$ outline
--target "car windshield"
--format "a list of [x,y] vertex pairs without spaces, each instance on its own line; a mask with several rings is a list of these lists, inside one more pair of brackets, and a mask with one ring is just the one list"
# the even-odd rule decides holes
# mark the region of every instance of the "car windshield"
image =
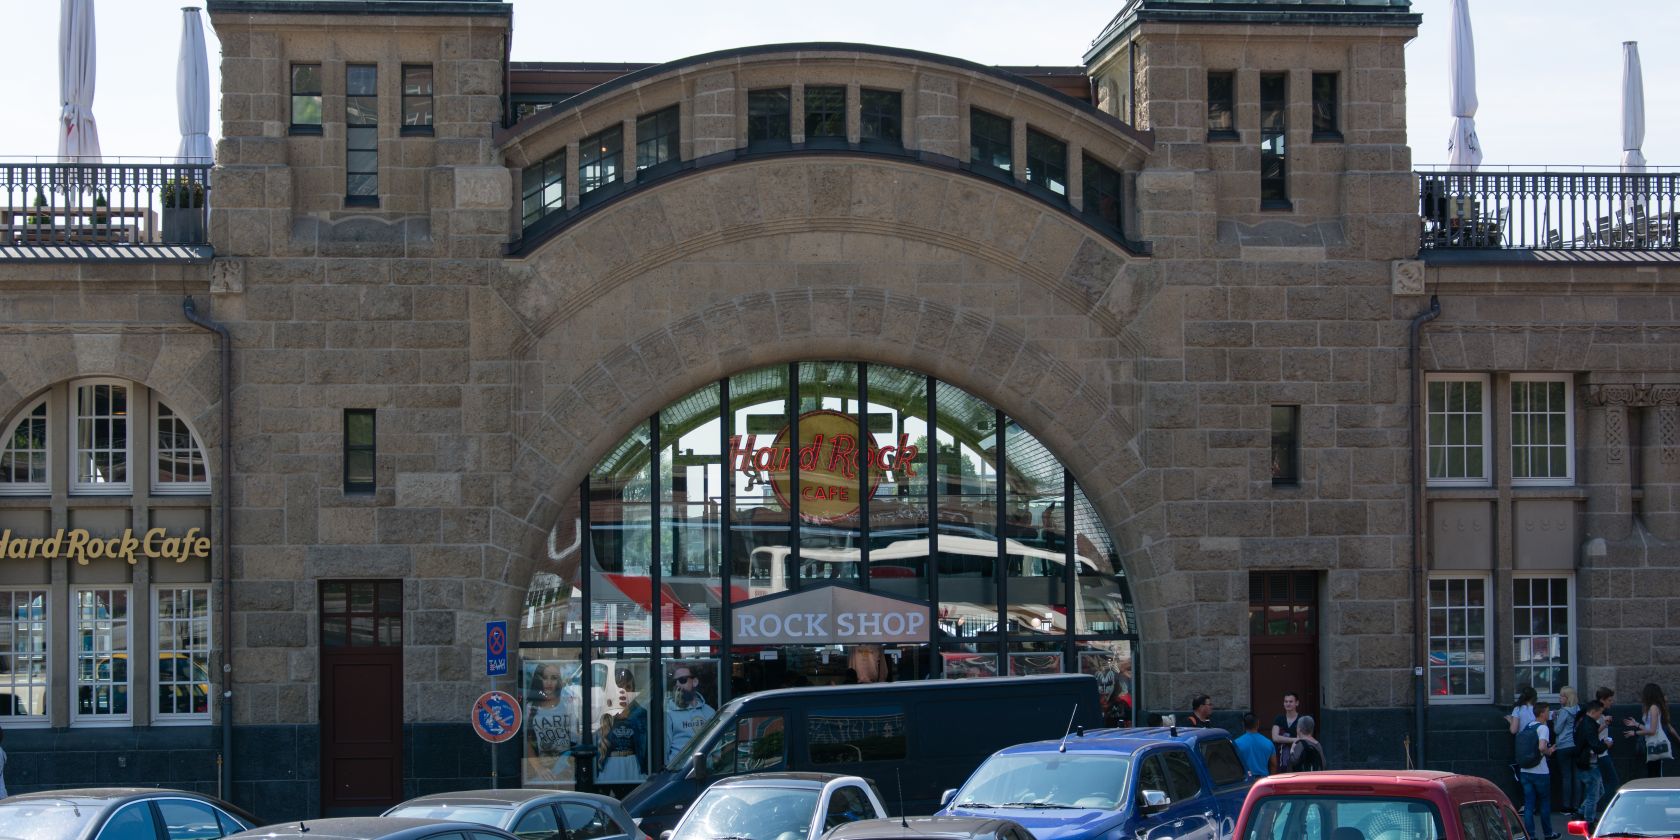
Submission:
[[809,840],[809,829],[820,795],[820,790],[737,785],[713,786],[705,792],[681,822],[672,840]]
[[1077,754],[1034,754],[994,755],[980,767],[952,800],[956,807],[981,808],[1070,808],[1114,810],[1126,803],[1126,781],[1131,757],[1123,755],[1087,753]]
[[1643,837],[1673,837],[1680,828],[1680,790],[1622,790],[1607,807],[1594,831],[1594,836]]
[[1252,804],[1242,840],[1281,840],[1299,838],[1306,840],[1442,840],[1446,837],[1442,819],[1436,807],[1427,800],[1398,797],[1364,796],[1303,796],[1264,796]]
[[100,805],[78,804],[66,799],[30,799],[0,803],[0,838],[17,838],[21,840],[49,840],[79,836],[87,826],[103,809]]
[[397,806],[389,811],[385,816],[396,817],[455,820],[502,828],[507,828],[514,811],[509,807],[477,804],[471,805],[454,805],[446,803],[411,803]]

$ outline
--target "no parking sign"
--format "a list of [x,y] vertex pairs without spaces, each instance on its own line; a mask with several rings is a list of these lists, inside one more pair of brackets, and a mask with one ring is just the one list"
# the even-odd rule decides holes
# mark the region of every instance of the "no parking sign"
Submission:
[[507,637],[507,621],[487,621],[486,626],[486,676],[502,676],[508,674]]
[[493,744],[504,742],[514,737],[521,726],[522,711],[516,699],[508,693],[501,691],[490,691],[480,696],[473,704],[470,717],[473,728],[482,739]]

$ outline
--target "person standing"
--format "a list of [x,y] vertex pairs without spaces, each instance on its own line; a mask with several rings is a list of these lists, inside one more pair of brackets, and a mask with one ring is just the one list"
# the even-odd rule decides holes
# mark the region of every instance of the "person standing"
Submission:
[[[1553,753],[1552,738],[1548,725],[1550,714],[1549,704],[1542,702],[1532,703],[1534,721],[1526,725],[1525,729],[1533,729],[1538,739],[1538,750],[1541,760],[1532,768],[1518,768],[1524,796],[1524,822],[1530,837],[1556,840],[1561,836],[1551,830],[1550,775],[1545,758]],[[1543,831],[1537,831],[1537,824]]]
[[1193,698],[1191,706],[1192,710],[1184,726],[1194,728],[1205,728],[1210,726],[1210,720],[1213,709],[1211,698],[1205,694],[1198,694]]
[[1576,724],[1580,709],[1575,689],[1564,685],[1559,691],[1559,706],[1552,718],[1549,728],[1553,731],[1555,751],[1554,758],[1563,813],[1578,814],[1581,796],[1575,770],[1577,743],[1575,739]]
[[1258,732],[1259,721],[1256,715],[1250,712],[1243,715],[1244,734],[1235,739],[1234,745],[1241,761],[1250,776],[1258,778],[1268,775],[1276,766],[1276,752],[1270,740]]
[[1598,768],[1601,757],[1608,753],[1608,747],[1599,737],[1600,722],[1604,716],[1603,706],[1596,700],[1591,700],[1581,707],[1580,712],[1576,717],[1574,740],[1577,746],[1570,771],[1576,776],[1582,797],[1576,813],[1591,825],[1596,822],[1599,804],[1604,790],[1603,777]]
[[1297,724],[1300,717],[1299,710],[1299,695],[1292,691],[1284,694],[1282,699],[1283,713],[1275,718],[1271,727],[1271,740],[1277,753],[1280,762],[1286,757],[1297,738]]
[[1680,733],[1676,732],[1670,722],[1668,705],[1662,689],[1656,683],[1647,683],[1641,693],[1641,706],[1644,711],[1644,720],[1640,721],[1630,717],[1623,720],[1625,724],[1634,728],[1627,733],[1627,737],[1643,736],[1643,753],[1646,763],[1646,778],[1661,777],[1662,761],[1674,756],[1673,742],[1669,735],[1680,741]]
[[1521,687],[1515,706],[1510,714],[1505,716],[1509,726],[1509,731],[1513,736],[1535,721],[1535,710],[1534,706],[1537,696],[1537,690],[1531,685]]
[[1297,737],[1290,749],[1288,762],[1279,768],[1288,772],[1308,772],[1325,770],[1327,766],[1322,745],[1316,738],[1316,721],[1312,716],[1303,715],[1296,722]]
[[686,664],[677,664],[673,673],[673,691],[667,697],[665,705],[665,739],[666,749],[665,761],[668,766],[715,714],[715,710],[704,700],[699,683],[692,667]]
[[1615,690],[1609,687],[1599,687],[1595,693],[1595,698],[1601,705],[1603,713],[1599,720],[1599,740],[1606,749],[1600,753],[1598,765],[1601,774],[1603,789],[1601,801],[1606,801],[1619,790],[1620,779],[1612,756],[1613,738],[1610,728],[1612,721],[1611,709],[1615,698]]

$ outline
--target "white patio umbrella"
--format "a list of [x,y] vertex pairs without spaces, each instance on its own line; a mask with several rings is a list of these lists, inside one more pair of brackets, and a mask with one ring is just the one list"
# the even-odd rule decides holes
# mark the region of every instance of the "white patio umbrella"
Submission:
[[91,110],[95,92],[95,74],[96,60],[93,0],[61,0],[61,18],[59,52],[61,101],[62,107],[58,135],[58,155],[63,158],[96,158],[101,154],[96,124]]
[[209,163],[213,153],[209,132],[209,115],[210,107],[208,73],[205,38],[199,9],[195,7],[183,7],[183,24],[177,70],[177,94],[178,122],[181,138],[177,154],[183,163]]
[[1482,149],[1475,132],[1474,119],[1478,106],[1476,87],[1473,38],[1468,9],[1468,0],[1452,0],[1451,41],[1449,60],[1449,78],[1451,105],[1454,119],[1449,144],[1449,164],[1454,167],[1475,168],[1483,160]]
[[1621,160],[1623,171],[1644,172],[1647,162],[1641,150],[1645,132],[1645,114],[1641,65],[1636,41],[1623,42],[1624,61],[1622,91],[1622,143],[1624,148]]

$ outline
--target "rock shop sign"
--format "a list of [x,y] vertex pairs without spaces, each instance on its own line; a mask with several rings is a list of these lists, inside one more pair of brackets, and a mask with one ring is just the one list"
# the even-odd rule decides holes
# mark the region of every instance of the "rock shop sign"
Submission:
[[208,558],[212,541],[197,528],[189,528],[184,535],[170,536],[165,528],[152,528],[137,537],[132,529],[126,529],[120,537],[101,538],[93,536],[85,529],[58,529],[51,537],[14,537],[10,528],[0,532],[0,555],[7,559],[56,559],[63,556],[85,566],[90,559],[120,559],[135,565],[139,558],[170,559],[179,563],[191,558]]
[[930,640],[928,603],[876,594],[840,585],[829,585],[795,592],[775,595],[737,605],[732,614],[733,641],[740,645],[926,643]]
[[[908,443],[908,435],[900,435],[897,445],[878,446],[871,435],[864,438],[864,459],[868,469],[867,490],[859,479],[858,418],[834,411],[820,410],[799,415],[798,494],[801,519],[812,522],[833,523],[857,513],[863,500],[873,496],[887,473],[903,472],[901,477],[913,477],[920,448]],[[758,481],[767,481],[783,506],[791,505],[790,472],[794,457],[790,427],[784,427],[768,446],[758,446],[758,435],[733,436],[730,441],[731,470],[748,474]]]

